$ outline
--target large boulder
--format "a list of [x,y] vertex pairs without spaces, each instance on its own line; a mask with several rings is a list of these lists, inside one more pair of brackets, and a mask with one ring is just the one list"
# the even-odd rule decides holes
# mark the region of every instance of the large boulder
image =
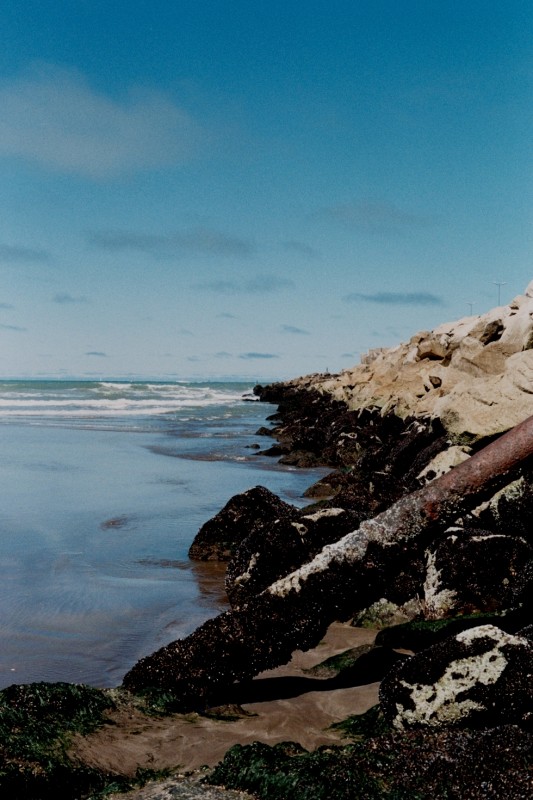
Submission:
[[492,625],[483,625],[462,632],[417,654],[391,670],[380,685],[380,701],[383,712],[390,723],[399,730],[417,726],[438,727],[451,725],[488,726],[510,723],[523,724],[533,721],[533,694],[531,687],[533,672],[533,644],[526,636],[511,635]]
[[285,515],[275,520],[268,525],[258,526],[244,539],[229,563],[226,574],[226,591],[233,609],[241,607],[252,597],[258,594],[280,578],[290,573],[312,559],[324,546],[338,540],[347,533],[356,529],[360,521],[358,515],[351,511],[338,508],[331,508],[308,513]]
[[193,560],[214,560],[225,561],[229,560],[240,544],[253,530],[258,530],[278,519],[295,517],[299,511],[262,486],[257,486],[231,498],[221,511],[214,517],[206,522],[198,532],[189,550],[189,557]]
[[424,617],[431,619],[440,619],[457,614],[470,614],[478,612],[493,612],[513,607],[529,601],[533,588],[533,548],[523,538],[472,528],[453,527],[447,530],[447,534],[428,548],[426,552],[426,574],[423,587]]

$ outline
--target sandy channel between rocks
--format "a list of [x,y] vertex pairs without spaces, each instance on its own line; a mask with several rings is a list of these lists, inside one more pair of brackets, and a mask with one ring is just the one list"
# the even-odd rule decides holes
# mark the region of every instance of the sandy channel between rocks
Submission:
[[[306,750],[329,744],[340,744],[343,740],[339,732],[329,729],[331,725],[353,714],[363,713],[378,702],[379,682],[348,688],[307,692],[295,696],[241,704],[248,715],[232,722],[193,714],[175,714],[162,718],[150,718],[135,710],[119,711],[110,714],[110,723],[89,736],[76,738],[70,752],[72,757],[91,767],[128,776],[133,776],[138,768],[179,770],[185,772],[205,766],[213,767],[222,759],[226,751],[234,744],[248,744],[256,741],[271,744],[289,740],[299,742]],[[262,673],[253,682],[269,680],[269,694],[275,693],[275,678],[309,678],[304,670],[350,648],[373,643],[376,634],[374,630],[354,628],[347,624],[333,623],[319,646],[307,652],[296,651],[288,665]]]

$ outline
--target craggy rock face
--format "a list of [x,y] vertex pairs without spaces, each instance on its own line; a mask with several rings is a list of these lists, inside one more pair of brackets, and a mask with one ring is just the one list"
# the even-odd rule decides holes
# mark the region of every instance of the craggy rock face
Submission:
[[338,540],[345,534],[356,529],[359,523],[358,514],[338,508],[320,510],[307,515],[304,510],[300,515],[276,520],[268,526],[256,527],[243,542],[228,565],[226,576],[226,591],[233,608],[238,608],[280,578],[292,572],[306,562],[312,559],[325,545]]
[[426,575],[424,585],[425,617],[431,619],[441,619],[454,614],[469,614],[477,612],[491,612],[513,607],[529,600],[533,589],[533,549],[523,538],[474,529],[465,529],[457,527],[449,529],[449,534],[426,550]]
[[438,727],[450,725],[494,725],[509,722],[524,723],[533,721],[533,695],[530,690],[533,677],[533,645],[526,637],[511,635],[491,625],[484,625],[464,631],[417,654],[391,671],[381,684],[380,699],[382,710],[388,720],[399,730],[419,726]]
[[291,383],[330,395],[334,401],[343,400],[349,410],[376,408],[383,414],[392,413],[404,419],[409,416],[439,418],[450,436],[459,440],[466,438],[473,441],[500,433],[514,426],[533,413],[533,397],[531,390],[533,375],[533,281],[522,295],[517,296],[509,305],[495,308],[481,316],[474,316],[444,324],[434,330],[417,333],[407,342],[392,348],[372,351],[361,358],[361,364],[335,375],[313,375],[298,379]]
[[472,523],[499,533],[508,533],[511,529],[513,534],[522,537],[533,544],[533,468],[528,463],[520,476],[496,493],[490,501],[485,503],[473,512]]
[[241,494],[235,495],[217,515],[204,524],[196,536],[189,550],[189,557],[194,560],[215,560],[228,561],[239,545],[253,530],[261,528],[277,519],[290,518],[297,515],[298,509],[284,502],[266,488],[257,486]]

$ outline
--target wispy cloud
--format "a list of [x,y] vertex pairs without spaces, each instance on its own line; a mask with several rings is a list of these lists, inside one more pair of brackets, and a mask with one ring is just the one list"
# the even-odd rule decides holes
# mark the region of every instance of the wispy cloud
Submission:
[[240,354],[239,358],[248,360],[249,359],[253,360],[254,359],[275,359],[280,357],[276,354],[271,353],[249,352],[247,353]]
[[215,358],[220,359],[224,359],[231,358],[233,357],[231,353],[224,351],[220,351],[216,353],[215,354]]
[[89,242],[94,246],[111,252],[126,251],[136,251],[149,254],[156,257],[167,257],[184,256],[192,254],[233,257],[248,257],[254,253],[255,249],[254,243],[247,239],[229,234],[207,227],[197,227],[186,230],[164,234],[153,234],[130,231],[95,231],[89,233]]
[[444,301],[442,297],[430,293],[422,292],[403,293],[387,292],[378,292],[373,294],[353,293],[348,294],[343,298],[346,302],[355,303],[372,303],[384,305],[405,305],[436,306],[444,306]]
[[8,303],[3,302],[1,303],[0,304],[0,309],[8,310],[14,308],[14,306]]
[[237,319],[237,316],[233,314],[226,312],[222,312],[216,315],[217,318],[232,319]]
[[3,122],[0,128],[0,155],[22,157],[52,170],[79,174],[98,179],[136,170],[162,167],[181,163],[190,158],[202,136],[201,128],[184,109],[179,107],[168,97],[157,91],[133,88],[124,98],[110,97],[93,89],[80,72],[48,64],[38,64],[21,76],[0,82],[0,106],[3,110]]
[[299,241],[293,240],[287,240],[282,242],[283,248],[287,251],[295,253],[308,259],[313,260],[320,258],[320,253],[312,247]]
[[362,232],[374,234],[380,234],[398,232],[410,228],[416,228],[427,227],[433,224],[434,220],[427,216],[407,211],[391,202],[370,200],[366,199],[358,202],[335,205],[324,209],[320,212],[320,216],[342,224],[347,227]]
[[20,332],[25,331],[28,329],[27,328],[14,325],[4,324],[0,324],[0,329],[13,331]]
[[292,325],[282,325],[281,330],[286,333],[301,335],[309,335],[309,331]]
[[21,263],[34,262],[41,263],[49,261],[49,253],[43,250],[30,248],[24,246],[16,245],[0,244],[0,261],[11,263]]
[[104,358],[108,357],[106,352],[99,351],[88,351],[84,354],[87,356],[96,357],[104,357]]
[[85,296],[74,296],[68,293],[56,293],[52,299],[53,302],[59,304],[85,304],[89,302]]
[[230,295],[241,294],[263,294],[274,293],[288,289],[293,288],[294,284],[291,280],[273,275],[260,275],[255,277],[241,282],[233,280],[221,280],[209,281],[202,283],[193,284],[193,288],[204,291],[208,291],[220,294]]

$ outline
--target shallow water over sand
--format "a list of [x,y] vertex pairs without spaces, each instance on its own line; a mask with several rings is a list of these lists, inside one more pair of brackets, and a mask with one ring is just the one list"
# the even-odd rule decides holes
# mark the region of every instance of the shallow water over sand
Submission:
[[[220,566],[191,563],[186,554],[197,529],[235,494],[260,483],[290,501],[302,504],[301,493],[322,472],[285,469],[249,448],[255,442],[267,447],[271,441],[254,435],[273,407],[216,396],[215,402],[194,405],[194,395],[187,405],[154,414],[105,415],[92,409],[87,416],[61,413],[0,414],[0,481],[2,500],[0,507],[0,686],[39,680],[82,682],[103,686],[118,685],[125,671],[141,656],[190,631],[225,607]],[[46,404],[46,390],[24,400]],[[131,399],[112,397],[125,406]],[[245,387],[232,388],[237,398]]]

